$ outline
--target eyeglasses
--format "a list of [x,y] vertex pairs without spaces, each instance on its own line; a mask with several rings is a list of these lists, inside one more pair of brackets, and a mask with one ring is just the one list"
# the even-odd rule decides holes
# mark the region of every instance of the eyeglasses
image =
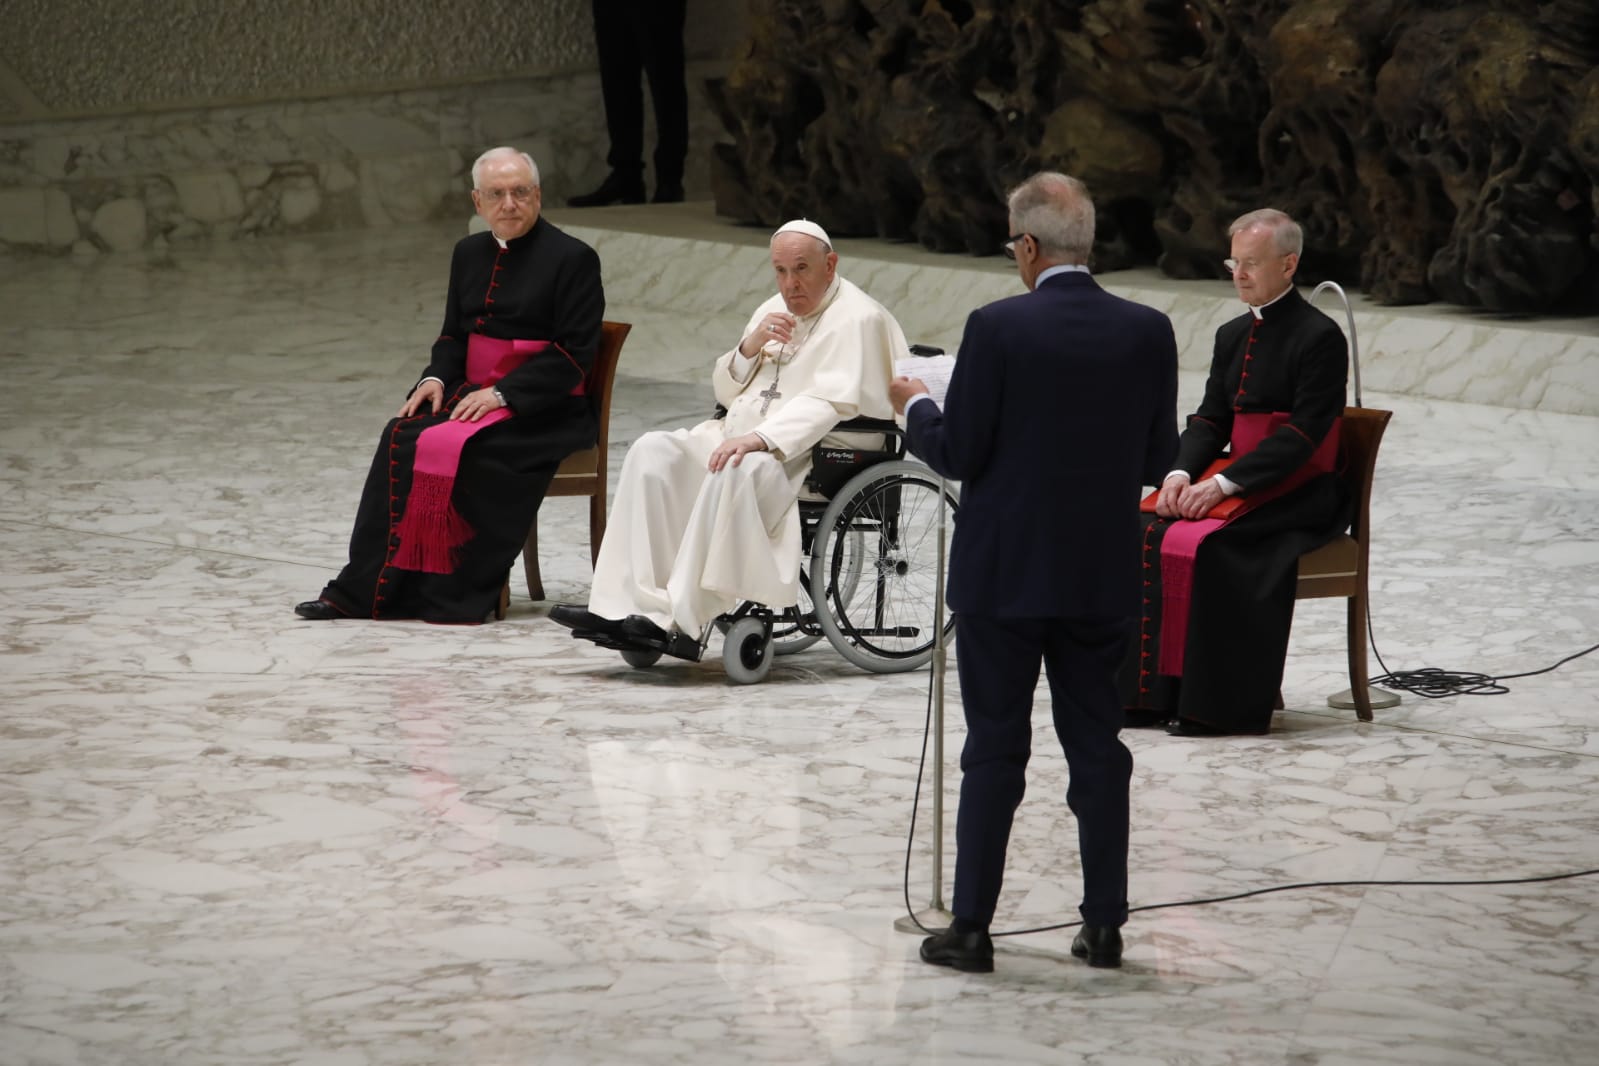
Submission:
[[492,202],[497,202],[508,198],[519,203],[529,202],[536,190],[529,186],[514,186],[516,187],[493,189],[475,189],[476,194]]
[[1228,258],[1223,261],[1223,265],[1232,276],[1241,272],[1252,275],[1258,271],[1264,263],[1286,258],[1286,254],[1269,257],[1264,261],[1252,258],[1243,260]]
[[1036,238],[1033,238],[1031,234],[1023,233],[1009,235],[1005,243],[1002,247],[1003,252],[1008,259],[1015,260],[1016,256],[1016,246],[1018,242],[1024,238],[1031,238],[1036,242]]

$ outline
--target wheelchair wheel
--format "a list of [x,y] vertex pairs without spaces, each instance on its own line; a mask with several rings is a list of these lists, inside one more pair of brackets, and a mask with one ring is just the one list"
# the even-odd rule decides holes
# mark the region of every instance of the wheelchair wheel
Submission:
[[[810,572],[813,593],[822,589],[816,620],[833,645],[849,662],[875,673],[893,673],[916,669],[930,661],[935,641],[933,612],[941,575],[937,563],[938,527],[958,510],[958,493],[947,485],[940,497],[938,476],[920,462],[897,460],[872,466],[855,476],[837,493],[817,525],[813,540]],[[946,633],[953,630],[953,618],[946,618]]]
[[744,617],[733,623],[726,634],[723,646],[724,667],[730,680],[737,684],[755,684],[763,680],[769,673],[773,659],[773,643],[768,634],[765,622],[760,618]]
[[653,649],[627,649],[620,652],[623,659],[629,666],[640,669],[645,669],[654,665],[664,655],[661,651]]

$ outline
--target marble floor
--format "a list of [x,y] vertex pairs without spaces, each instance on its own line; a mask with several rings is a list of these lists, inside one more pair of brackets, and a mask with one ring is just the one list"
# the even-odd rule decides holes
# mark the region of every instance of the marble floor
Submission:
[[[1599,878],[1494,886],[1318,888],[1133,914],[1124,969],[1092,971],[1069,957],[1070,930],[1003,939],[993,976],[965,976],[923,965],[904,932],[906,840],[923,739],[927,675],[864,675],[823,645],[781,661],[763,686],[730,686],[718,661],[639,672],[565,634],[519,591],[506,621],[480,627],[300,622],[289,612],[339,565],[374,433],[410,383],[436,330],[450,230],[431,228],[201,247],[155,256],[0,261],[0,498],[0,1064],[155,1066],[676,1063],[1554,1064],[1599,1062]],[[1599,867],[1599,653],[1509,684],[1508,695],[1406,701],[1364,725],[1324,701],[1345,685],[1342,604],[1300,605],[1281,713],[1269,737],[1198,741],[1136,731],[1131,899],[1142,907],[1314,880],[1505,880]],[[1396,411],[1378,469],[1372,617],[1387,666],[1527,672],[1599,641],[1599,418],[1371,393],[1365,402]],[[743,314],[686,317],[617,304],[610,316],[649,323],[629,339],[615,402],[612,463],[643,429],[696,419],[707,404],[700,368],[738,331]],[[998,924],[1015,930],[1074,918],[1079,873],[1061,756],[1041,728]],[[583,502],[549,500],[540,524],[551,598],[582,599],[589,576]],[[909,867],[912,906],[930,902],[931,841],[925,794]],[[960,742],[958,691],[950,674],[950,762]]]

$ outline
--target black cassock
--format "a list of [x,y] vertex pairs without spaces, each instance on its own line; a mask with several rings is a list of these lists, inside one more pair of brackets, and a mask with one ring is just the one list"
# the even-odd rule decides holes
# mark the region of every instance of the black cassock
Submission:
[[[1181,678],[1159,674],[1161,603],[1159,542],[1174,520],[1144,514],[1144,607],[1139,634],[1119,679],[1125,707],[1165,711],[1229,732],[1266,732],[1282,678],[1292,620],[1298,555],[1330,540],[1349,525],[1349,506],[1339,478],[1324,474],[1234,520],[1205,538],[1195,558],[1192,595]],[[1268,435],[1253,452],[1236,460],[1224,473],[1246,495],[1267,490],[1304,465],[1344,409],[1348,343],[1338,325],[1292,289],[1256,317],[1251,311],[1219,327],[1203,401],[1180,437],[1176,465],[1197,481],[1210,463],[1223,455],[1231,438],[1234,413],[1288,412],[1289,421]]]
[[[323,592],[322,597],[352,615],[384,619],[413,618],[442,623],[480,623],[497,603],[499,590],[522,545],[554,473],[565,455],[595,443],[596,429],[587,398],[572,394],[588,375],[598,346],[605,305],[598,257],[592,248],[540,218],[529,232],[502,247],[490,233],[477,233],[457,242],[452,258],[443,328],[422,378],[435,377],[444,382],[445,406],[439,413],[392,419],[384,429],[362,495],[351,538],[348,564]],[[457,402],[483,384],[467,380],[467,339],[474,332],[499,339],[548,340],[552,345],[497,382],[512,416],[472,434],[462,450],[450,502],[474,531],[450,573],[426,573],[396,568],[397,530],[410,496],[417,438],[423,430],[445,421]]]

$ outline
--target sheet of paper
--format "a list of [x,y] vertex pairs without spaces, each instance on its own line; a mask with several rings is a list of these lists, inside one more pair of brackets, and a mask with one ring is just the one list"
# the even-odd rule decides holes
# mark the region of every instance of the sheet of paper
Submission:
[[920,379],[928,388],[931,398],[942,407],[956,358],[949,355],[923,357],[909,357],[898,360],[895,365],[895,374]]

